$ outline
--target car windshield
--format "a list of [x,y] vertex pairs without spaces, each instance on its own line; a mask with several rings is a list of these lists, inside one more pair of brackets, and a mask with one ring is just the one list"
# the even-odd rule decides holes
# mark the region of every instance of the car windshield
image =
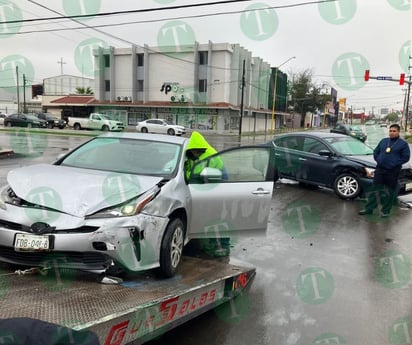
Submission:
[[176,125],[172,122],[174,121],[170,121],[166,120],[164,121],[169,125]]
[[60,165],[81,168],[101,170],[122,173],[163,176],[168,177],[175,173],[179,161],[180,153],[182,149],[180,145],[170,143],[149,141],[145,140],[136,140],[124,138],[94,138],[71,153],[60,162]]
[[36,116],[27,114],[25,115],[27,119],[29,119],[37,121],[39,120]]
[[330,137],[325,139],[335,150],[341,154],[346,155],[373,155],[373,149],[369,146],[358,140],[350,137]]

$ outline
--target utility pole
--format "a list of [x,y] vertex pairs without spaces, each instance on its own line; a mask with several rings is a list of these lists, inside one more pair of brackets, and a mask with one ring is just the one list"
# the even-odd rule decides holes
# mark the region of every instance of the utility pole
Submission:
[[66,62],[63,62],[63,58],[61,57],[60,61],[56,62],[61,65],[61,75],[63,75],[63,64],[66,64]]
[[[408,131],[408,127],[409,109],[410,98],[411,80],[410,68],[411,69],[410,61],[409,61],[408,66],[409,78],[408,82],[407,95],[407,100],[405,112],[405,131]],[[411,56],[409,56],[409,60],[412,58]]]
[[242,132],[242,122],[243,116],[244,98],[245,79],[245,60],[243,60],[242,78],[241,85],[241,101],[240,110],[239,129],[239,140]]
[[19,77],[18,66],[16,66],[16,79],[17,83],[16,81],[17,91],[17,111],[19,114],[20,110],[20,104],[19,87]]
[[23,75],[23,112],[25,113],[29,112],[27,111],[26,98],[26,78],[24,73]]

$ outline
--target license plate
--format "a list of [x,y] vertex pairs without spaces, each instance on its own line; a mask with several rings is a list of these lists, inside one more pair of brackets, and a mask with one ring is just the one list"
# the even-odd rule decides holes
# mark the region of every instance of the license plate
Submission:
[[405,190],[407,191],[412,190],[412,183],[406,183],[405,186]]
[[48,250],[50,243],[49,236],[45,235],[40,235],[20,234],[16,234],[15,241],[14,245],[15,251],[41,251]]

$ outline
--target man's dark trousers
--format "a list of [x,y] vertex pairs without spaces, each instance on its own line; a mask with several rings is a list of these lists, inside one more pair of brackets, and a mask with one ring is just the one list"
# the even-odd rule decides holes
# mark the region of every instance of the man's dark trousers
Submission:
[[[398,193],[399,189],[399,183],[398,183],[400,172],[400,168],[393,169],[389,170],[379,168],[375,170],[373,186],[374,186],[372,191],[367,192],[368,200],[365,206],[365,210],[371,211],[378,206],[378,201],[379,201],[381,208],[382,213],[389,214]],[[377,193],[380,197],[378,199]]]

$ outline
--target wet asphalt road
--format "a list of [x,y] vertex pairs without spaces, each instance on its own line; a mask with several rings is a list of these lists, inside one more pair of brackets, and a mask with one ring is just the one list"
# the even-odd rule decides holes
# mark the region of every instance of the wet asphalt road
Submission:
[[[238,259],[253,264],[258,272],[249,291],[226,308],[232,308],[229,314],[217,310],[206,313],[155,340],[151,344],[186,345],[231,345],[248,344],[271,345],[318,344],[412,344],[412,304],[411,283],[412,215],[411,210],[397,207],[390,218],[382,219],[376,216],[358,216],[363,200],[345,201],[337,198],[333,192],[325,189],[308,189],[285,180],[275,184],[267,235],[263,238],[240,239],[232,248],[231,259]],[[84,141],[85,137],[66,137],[48,136],[46,154],[38,157],[0,159],[0,184],[4,184],[7,171],[14,167],[39,162],[50,162],[59,154]],[[212,136],[207,139],[218,149],[239,145],[236,136],[226,137]],[[386,135],[386,131],[376,128],[368,128],[371,146]],[[252,136],[242,139],[242,145],[266,142],[269,138]],[[11,141],[7,134],[0,132],[0,146],[4,148]]]

